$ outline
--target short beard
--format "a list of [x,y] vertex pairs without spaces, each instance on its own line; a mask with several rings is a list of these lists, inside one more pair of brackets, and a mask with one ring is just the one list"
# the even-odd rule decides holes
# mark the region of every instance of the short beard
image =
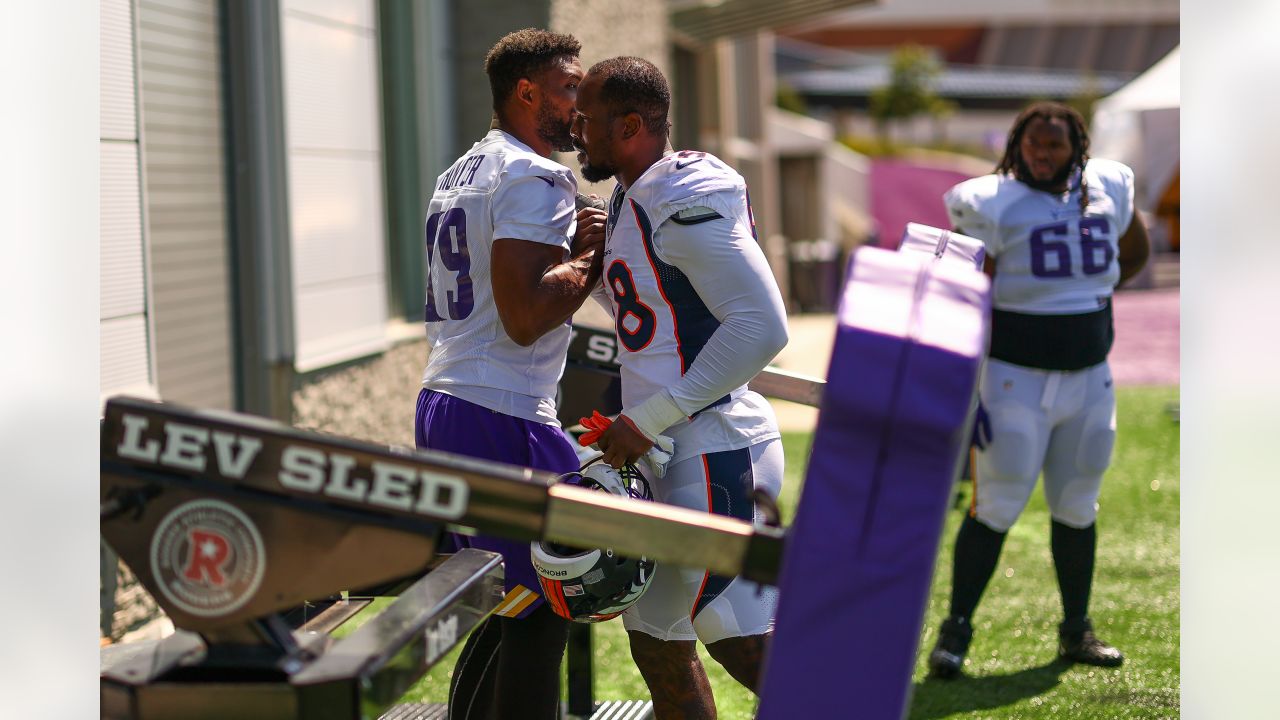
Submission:
[[591,164],[589,161],[581,163],[581,177],[589,182],[600,182],[614,177],[617,173],[617,169],[609,165],[603,164]]
[[[586,161],[580,161],[581,170],[580,174],[582,178],[589,182],[600,182],[615,177],[619,171],[616,164],[606,161],[593,162],[583,147],[575,146],[575,150],[586,156]],[[612,127],[610,126],[605,140],[611,143],[612,139]]]
[[1050,180],[1042,181],[1035,179],[1025,161],[1019,157],[1017,179],[1024,184],[1036,190],[1047,192],[1058,192],[1065,187],[1069,188],[1069,180],[1078,167],[1072,162],[1067,162]]
[[571,123],[555,116],[549,105],[544,105],[540,108],[537,120],[537,133],[539,138],[551,145],[553,150],[561,152],[571,152],[575,150],[570,133]]

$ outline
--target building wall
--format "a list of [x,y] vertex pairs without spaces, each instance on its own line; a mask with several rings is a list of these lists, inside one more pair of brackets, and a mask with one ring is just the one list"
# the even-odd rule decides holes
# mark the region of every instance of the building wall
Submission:
[[823,156],[819,183],[825,196],[826,237],[836,242],[845,250],[851,250],[864,243],[873,240],[874,227],[873,221],[868,214],[871,186],[871,160],[839,144],[827,148]]
[[818,22],[805,23],[788,29],[787,36],[815,44],[855,51],[865,57],[881,56],[904,44],[918,44],[932,49],[947,62],[1001,67],[1046,68],[1097,73],[1118,72],[1139,73],[1160,59],[1179,43],[1179,3],[1175,0],[973,0],[963,3],[940,4],[929,0],[883,0],[876,5],[848,9]]
[[873,223],[868,214],[870,202],[870,160],[835,141],[833,128],[829,123],[771,107],[766,117],[769,144],[778,158],[780,209],[780,233],[784,236],[788,259],[790,295],[788,299],[792,310],[829,312],[835,309],[844,255],[872,239]]
[[642,57],[654,63],[670,78],[670,60],[668,46],[667,14],[665,3],[617,3],[610,0],[551,0],[549,26],[553,31],[573,34],[583,45],[581,60],[585,70],[600,60],[615,56],[626,55]]
[[705,55],[710,70],[699,74],[699,93],[716,97],[715,104],[707,106],[707,113],[714,117],[702,127],[715,136],[714,152],[742,174],[748,187],[758,239],[784,298],[790,297],[787,247],[781,224],[781,189],[778,176],[778,156],[769,138],[766,113],[774,104],[776,81],[774,70],[774,37],[771,31],[763,30],[735,37],[718,39]]
[[296,367],[303,372],[385,350],[388,345],[386,334],[387,308],[385,209],[383,179],[378,38],[374,0],[282,0],[281,23],[290,216]]
[[200,407],[233,408],[235,392],[225,165],[225,144],[218,4],[216,0],[138,0],[140,88],[144,134],[145,193],[149,224],[155,335],[157,385],[162,399]]
[[450,0],[452,12],[455,100],[451,108],[442,109],[455,115],[453,152],[447,154],[451,161],[460,155],[488,131],[493,113],[490,88],[483,67],[484,57],[495,42],[510,32],[528,27],[548,28],[550,23],[549,0]]
[[135,17],[131,0],[103,0],[100,5],[100,169],[100,391],[103,397],[118,393],[154,395],[147,290],[145,226],[141,192],[141,175],[137,101]]
[[847,24],[866,26],[909,24],[934,25],[972,22],[989,23],[995,21],[1026,21],[1052,23],[1072,21],[1155,20],[1177,19],[1179,15],[1179,0],[970,0],[964,2],[940,3],[935,0],[879,0],[875,3],[849,9],[793,28],[802,31]]
[[[637,56],[653,62],[671,82],[675,81],[670,71],[670,57],[665,3],[618,3],[607,0],[551,0],[549,26],[552,31],[572,34],[582,43],[581,62],[585,71],[601,60],[618,56]],[[614,181],[608,180],[598,183],[589,183],[579,178],[580,191],[605,196],[612,191]],[[572,153],[557,154],[557,160],[577,172],[578,165]]]

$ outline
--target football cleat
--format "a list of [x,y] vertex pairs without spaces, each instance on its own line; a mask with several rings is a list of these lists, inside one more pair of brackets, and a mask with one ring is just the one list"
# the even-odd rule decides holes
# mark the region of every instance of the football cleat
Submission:
[[928,658],[929,676],[944,679],[950,679],[959,675],[972,638],[972,628],[967,618],[952,616],[945,619],[940,628],[938,640]]
[[1059,627],[1059,656],[1066,661],[1104,667],[1117,667],[1123,663],[1124,657],[1120,651],[1095,636],[1090,620],[1086,618],[1080,621],[1064,622]]

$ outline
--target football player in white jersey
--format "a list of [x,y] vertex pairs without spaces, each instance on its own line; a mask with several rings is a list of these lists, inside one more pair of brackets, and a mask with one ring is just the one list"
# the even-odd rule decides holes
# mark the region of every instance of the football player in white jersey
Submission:
[[[490,50],[484,62],[493,95],[495,122],[490,132],[438,177],[424,227],[428,268],[425,314],[430,351],[418,401],[415,429],[418,446],[563,474],[578,469],[577,455],[557,423],[554,399],[570,339],[568,320],[600,279],[605,212],[587,209],[575,214],[576,179],[569,169],[549,159],[552,152],[572,150],[569,132],[575,97],[583,72],[578,59],[581,44],[571,36],[528,28],[505,36]],[[543,603],[526,543],[491,537],[453,535],[454,545],[502,552],[505,563],[505,597],[489,620],[471,633],[455,667],[449,697],[450,718],[557,718],[559,668],[569,627]]]
[[1097,501],[1102,477],[1110,461],[1115,435],[1115,395],[1106,358],[1113,340],[1112,290],[1138,273],[1149,254],[1147,233],[1134,208],[1133,171],[1120,163],[1088,157],[1088,134],[1080,114],[1058,103],[1037,103],[1020,113],[1009,135],[1005,153],[994,174],[961,182],[943,196],[956,231],[985,241],[987,272],[994,278],[991,346],[980,384],[979,416],[975,424],[976,461],[973,504],[956,537],[950,609],[928,662],[933,676],[954,678],[960,671],[972,637],[972,615],[997,563],[1006,534],[1024,508],[1041,472],[1051,517],[1051,548],[1065,615],[1059,627],[1059,655],[1068,661],[1115,667],[1124,661],[1120,652],[1095,636],[1087,611],[1095,561]]
[[[757,239],[743,177],[714,156],[699,152],[671,152],[668,144],[670,91],[662,73],[648,60],[619,56],[591,67],[579,90],[573,132],[584,179],[595,181],[616,177],[604,250],[604,279],[594,296],[612,314],[621,348],[622,414],[597,440],[607,462],[616,467],[638,460],[660,434],[674,439],[675,453],[664,476],[650,478],[656,501],[753,521],[755,490],[776,498],[782,480],[783,454],[776,420],[769,404],[745,385],[788,341],[783,300]],[[748,581],[660,564],[646,594],[623,614],[633,656],[651,692],[657,717],[715,717],[714,701],[694,644],[701,639],[711,655],[741,684],[755,691],[777,601],[773,590]]]

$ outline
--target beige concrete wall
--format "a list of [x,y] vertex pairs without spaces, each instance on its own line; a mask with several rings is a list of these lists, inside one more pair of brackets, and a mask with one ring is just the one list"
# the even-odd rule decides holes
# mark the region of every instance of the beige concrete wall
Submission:
[[[550,30],[573,34],[584,45],[580,58],[585,70],[602,59],[622,55],[638,56],[653,62],[671,80],[667,14],[665,2],[620,3],[609,0],[552,0],[550,4]],[[585,193],[593,193],[607,197],[615,183],[611,180],[598,183],[588,183],[580,179],[580,190]],[[574,155],[561,153],[555,159],[577,172],[578,165]]]
[[632,55],[642,57],[654,63],[670,78],[667,30],[667,10],[664,2],[620,3],[611,0],[552,0],[550,4],[550,29],[558,32],[571,33],[583,43],[581,59],[585,68],[605,58],[621,55]]
[[493,45],[508,33],[528,27],[545,27],[549,26],[546,0],[452,0],[452,48],[455,76],[453,80],[455,91],[453,106],[441,111],[454,113],[455,133],[455,148],[448,154],[450,163],[488,131],[493,114],[491,89],[483,69],[484,58]]

